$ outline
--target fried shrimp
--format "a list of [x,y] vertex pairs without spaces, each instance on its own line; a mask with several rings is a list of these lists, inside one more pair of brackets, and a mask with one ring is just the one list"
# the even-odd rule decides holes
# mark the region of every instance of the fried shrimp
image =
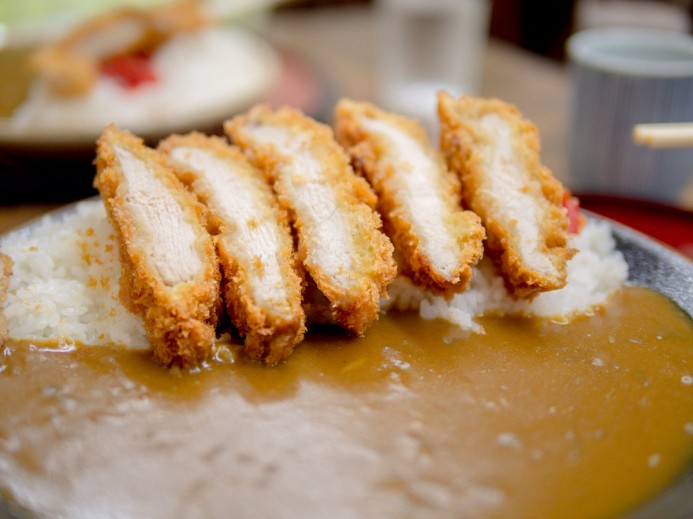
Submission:
[[6,344],[8,337],[7,321],[2,308],[2,304],[7,296],[7,290],[9,285],[9,281],[12,271],[13,263],[11,258],[7,254],[0,253],[0,348]]
[[99,190],[117,237],[123,270],[121,278],[121,298],[126,307],[141,316],[155,357],[166,366],[190,366],[207,357],[215,341],[215,328],[219,303],[220,272],[213,242],[204,224],[202,207],[175,176],[160,153],[145,146],[140,139],[111,125],[103,133],[97,143],[95,187]]
[[392,244],[382,231],[380,218],[373,209],[376,200],[367,183],[353,172],[345,152],[334,139],[331,129],[287,107],[273,112],[268,106],[257,106],[247,113],[226,122],[225,129],[231,139],[245,151],[255,165],[265,171],[271,180],[280,202],[288,210],[298,237],[298,254],[307,272],[329,302],[336,322],[353,333],[362,334],[378,316],[380,298],[386,295],[385,289],[396,275]]
[[481,258],[485,233],[477,214],[462,209],[459,181],[455,175],[449,172],[439,152],[431,146],[423,128],[413,120],[381,110],[371,104],[342,99],[338,104],[335,113],[335,132],[337,139],[349,152],[355,170],[367,178],[378,196],[378,209],[383,219],[386,230],[401,258],[403,273],[427,290],[440,294],[450,294],[464,291],[469,284],[473,266]]
[[249,357],[271,364],[285,360],[302,340],[305,332],[305,316],[302,306],[302,278],[293,249],[293,240],[285,211],[279,209],[276,198],[262,173],[250,164],[241,151],[219,138],[194,133],[184,136],[172,136],[161,143],[159,149],[166,153],[177,175],[208,209],[210,231],[214,234],[223,274],[223,290],[229,316],[245,340],[244,350]]
[[503,277],[508,291],[516,298],[531,298],[542,292],[558,289],[566,285],[566,264],[575,252],[567,246],[568,232],[568,218],[563,205],[564,189],[539,159],[539,135],[535,126],[523,118],[515,107],[499,100],[474,98],[466,96],[456,99],[445,93],[438,95],[438,109],[441,125],[441,147],[450,169],[458,174],[461,180],[463,200],[467,207],[480,215],[487,232],[486,250]]

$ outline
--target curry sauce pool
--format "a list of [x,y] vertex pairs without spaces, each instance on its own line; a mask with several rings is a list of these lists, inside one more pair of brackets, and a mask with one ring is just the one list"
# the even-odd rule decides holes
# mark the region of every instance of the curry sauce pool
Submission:
[[194,374],[178,374],[155,367],[147,353],[102,347],[59,352],[13,343],[5,349],[0,377],[0,488],[5,498],[43,517],[437,517],[611,517],[631,511],[672,483],[693,461],[693,323],[665,298],[646,289],[627,287],[612,296],[602,312],[563,325],[532,319],[483,318],[486,335],[463,335],[455,326],[410,315],[384,315],[367,336],[356,340],[328,333],[312,334],[287,364],[270,369],[250,362],[221,347],[219,354],[227,362],[216,362]]

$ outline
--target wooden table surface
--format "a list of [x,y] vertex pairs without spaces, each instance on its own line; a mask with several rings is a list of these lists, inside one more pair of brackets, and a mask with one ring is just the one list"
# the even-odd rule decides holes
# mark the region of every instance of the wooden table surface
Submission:
[[[301,56],[311,64],[324,81],[331,101],[345,95],[357,99],[374,100],[375,84],[375,48],[377,40],[377,30],[372,8],[361,6],[346,6],[316,9],[280,10],[269,17],[262,28],[268,39],[281,47]],[[538,126],[542,135],[543,159],[559,179],[569,182],[566,163],[567,131],[569,120],[570,86],[570,73],[566,66],[531,54],[506,44],[491,40],[487,46],[483,71],[482,95],[497,97],[516,104],[524,114]],[[59,204],[0,205],[0,234],[59,206]]]

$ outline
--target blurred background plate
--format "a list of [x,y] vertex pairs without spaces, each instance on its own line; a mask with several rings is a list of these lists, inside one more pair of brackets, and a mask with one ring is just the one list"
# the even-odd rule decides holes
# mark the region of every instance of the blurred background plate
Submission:
[[[22,104],[14,110],[11,117],[0,118],[0,143],[5,146],[54,149],[77,148],[92,145],[105,126],[113,122],[148,139],[160,138],[171,133],[206,128],[219,122],[220,118],[244,109],[265,96],[277,80],[279,72],[279,58],[273,47],[247,29],[231,26],[206,28],[189,34],[177,35],[160,47],[152,57],[152,67],[157,78],[153,81],[136,87],[121,86],[116,80],[101,75],[90,92],[74,97],[63,97],[47,93],[34,83]],[[11,81],[14,69],[6,70],[0,81]]]

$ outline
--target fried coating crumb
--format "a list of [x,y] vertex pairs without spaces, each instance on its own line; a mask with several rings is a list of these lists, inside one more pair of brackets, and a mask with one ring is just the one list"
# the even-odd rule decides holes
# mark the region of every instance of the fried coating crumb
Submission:
[[480,216],[487,232],[486,251],[503,277],[508,290],[514,297],[531,299],[539,293],[564,287],[567,281],[566,264],[575,252],[567,246],[568,234],[568,218],[563,204],[564,187],[539,160],[540,145],[538,131],[533,124],[524,119],[517,108],[499,100],[463,96],[457,99],[442,91],[438,96],[438,110],[441,126],[441,148],[450,169],[458,174],[462,183],[462,195],[465,205]]

